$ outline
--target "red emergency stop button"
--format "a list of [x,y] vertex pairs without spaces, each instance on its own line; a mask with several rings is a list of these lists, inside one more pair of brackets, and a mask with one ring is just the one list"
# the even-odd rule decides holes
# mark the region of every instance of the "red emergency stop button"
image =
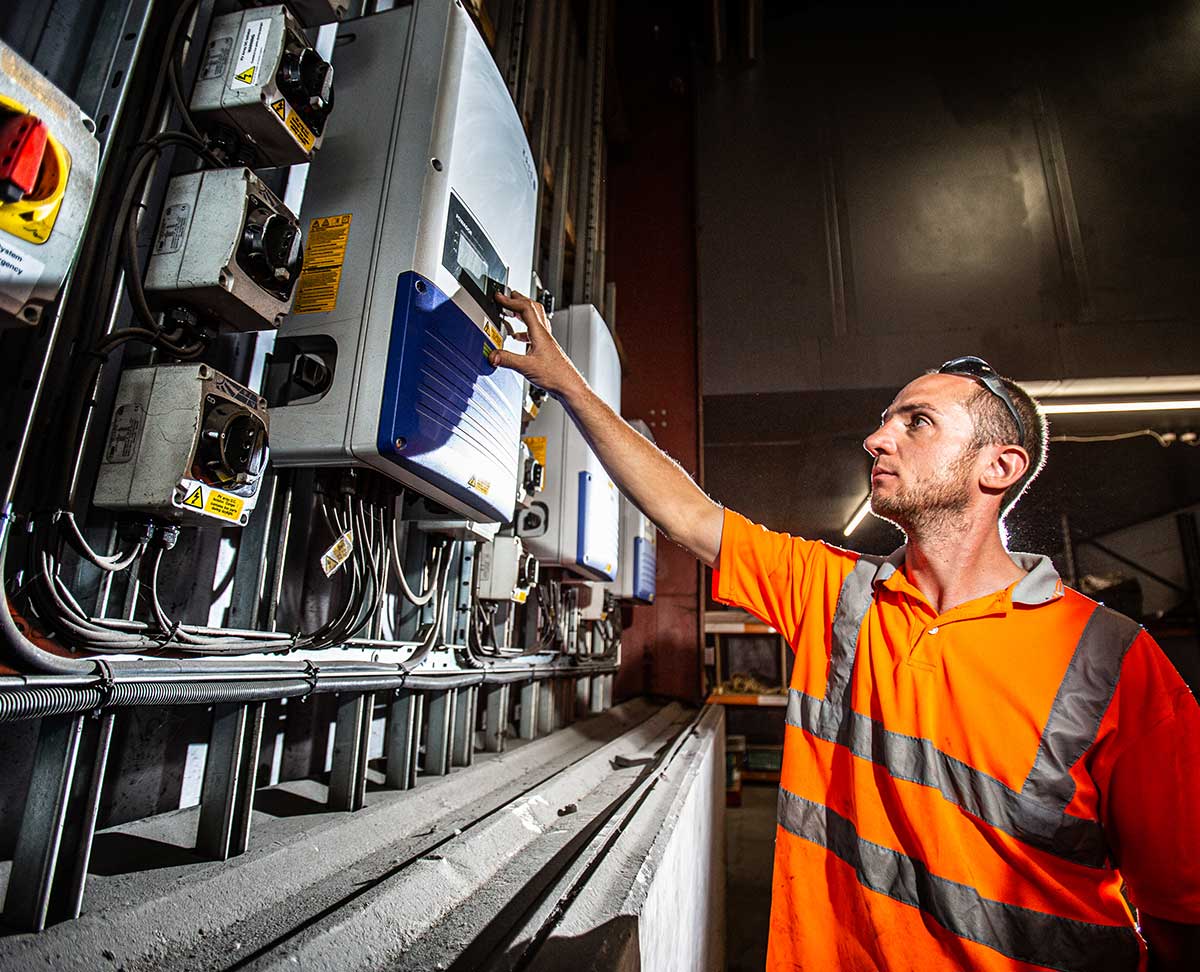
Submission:
[[33,114],[12,114],[0,120],[0,201],[10,203],[19,201],[34,190],[45,152],[48,132],[45,124]]

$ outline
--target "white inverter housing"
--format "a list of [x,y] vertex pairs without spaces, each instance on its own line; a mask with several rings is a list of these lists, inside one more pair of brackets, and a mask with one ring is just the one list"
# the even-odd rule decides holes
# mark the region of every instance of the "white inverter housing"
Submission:
[[[620,563],[616,580],[607,586],[616,598],[642,604],[653,604],[656,594],[657,544],[657,528],[634,503],[622,494],[620,504]],[[654,436],[645,422],[635,419],[628,423],[653,443]]]
[[[534,455],[545,455],[545,488],[519,521],[519,530],[528,548],[543,565],[562,566],[592,580],[613,581],[619,561],[619,492],[600,462],[559,401],[547,400],[527,429],[525,440]],[[552,331],[569,357],[599,397],[620,412],[621,369],[616,347],[608,326],[592,305],[574,305],[552,315]]]
[[450,0],[419,0],[412,4],[340,24],[335,50],[339,102],[348,107],[332,116],[322,149],[309,171],[300,222],[308,242],[293,310],[280,329],[268,374],[274,462],[284,466],[369,466],[474,522],[506,522],[512,519],[522,469],[519,454],[523,379],[514,371],[492,367],[486,355],[504,342],[505,320],[492,295],[508,283],[527,290],[531,278],[537,179],[524,128],[494,60],[463,6]]

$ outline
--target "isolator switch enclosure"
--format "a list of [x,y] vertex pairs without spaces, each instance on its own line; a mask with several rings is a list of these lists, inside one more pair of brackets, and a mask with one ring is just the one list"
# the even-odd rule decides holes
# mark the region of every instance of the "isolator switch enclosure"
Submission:
[[462,517],[481,523],[510,522],[524,471],[519,452],[523,381],[515,371],[493,368],[487,354],[508,339],[494,293],[507,284],[522,290],[531,280],[537,193],[536,173],[524,128],[491,53],[462,5],[448,0],[420,0],[340,25],[336,47],[339,99],[353,108],[355,124],[338,124],[308,173],[301,222],[306,235],[305,265],[292,312],[280,330],[268,369],[267,394],[272,406],[273,462],[285,466],[369,466]]
[[[608,582],[615,578],[619,561],[619,491],[559,401],[547,399],[525,431],[524,440],[534,456],[544,455],[544,489],[519,516],[517,530],[541,564],[566,567],[585,578]],[[574,305],[553,315],[552,329],[566,353],[598,395],[619,413],[621,380],[620,364],[612,334],[597,310],[592,305]]]
[[268,457],[268,417],[264,398],[204,364],[175,364],[130,369],[122,374],[95,494],[95,505],[114,510],[142,512],[175,522],[228,526],[246,524],[255,505]]
[[525,603],[532,588],[537,584],[539,573],[538,561],[525,551],[521,540],[513,536],[497,536],[489,542],[480,544],[477,555],[475,584],[477,597],[483,600]]
[[301,232],[297,219],[249,169],[235,168],[193,172],[177,176],[170,182],[145,281],[146,291],[163,303],[184,302],[216,318],[218,322],[239,331],[277,328],[292,305],[301,268]]
[[607,604],[605,596],[605,592],[608,585],[598,582],[585,582],[578,585],[578,600],[580,621],[597,621],[604,620],[607,616]]
[[310,161],[323,140],[326,122],[333,107],[333,69],[310,44],[295,19],[282,4],[226,14],[213,19],[203,60],[190,105],[193,115],[219,139],[224,130],[251,148],[256,166],[286,166]]
[[99,151],[92,123],[75,104],[5,44],[0,41],[0,326],[38,324],[46,306],[56,298],[75,256],[84,229],[95,188]]

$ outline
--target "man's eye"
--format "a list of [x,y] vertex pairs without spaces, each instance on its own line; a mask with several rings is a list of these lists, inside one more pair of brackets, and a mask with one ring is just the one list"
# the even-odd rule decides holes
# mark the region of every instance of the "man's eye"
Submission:
[[910,427],[918,427],[931,424],[931,423],[928,417],[920,413],[916,413],[911,418],[909,423]]

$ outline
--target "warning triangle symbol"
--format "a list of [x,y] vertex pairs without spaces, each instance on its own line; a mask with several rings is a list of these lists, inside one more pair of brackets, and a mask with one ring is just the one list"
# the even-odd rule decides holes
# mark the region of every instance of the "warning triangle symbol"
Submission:
[[282,119],[286,120],[286,103],[285,99],[281,98],[270,104],[271,109]]
[[240,73],[235,75],[235,79],[246,84],[251,84],[254,78],[255,68],[252,66]]
[[203,500],[202,487],[197,485],[193,492],[184,499],[183,504],[198,509],[203,509]]

